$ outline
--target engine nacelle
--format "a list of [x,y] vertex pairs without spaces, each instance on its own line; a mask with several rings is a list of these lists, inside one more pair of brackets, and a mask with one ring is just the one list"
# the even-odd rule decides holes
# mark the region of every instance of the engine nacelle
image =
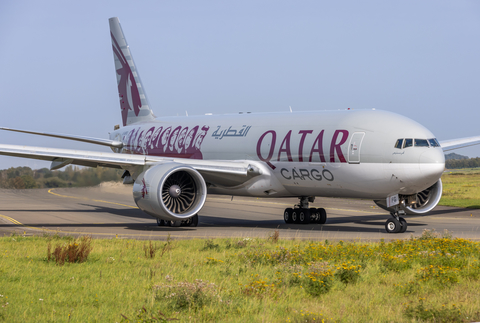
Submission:
[[197,214],[202,208],[205,202],[207,191],[205,181],[199,172],[188,166],[175,163],[167,163],[154,166],[139,175],[136,179],[133,188],[133,194],[135,202],[141,210],[154,217],[165,220],[185,220]]
[[[442,195],[443,186],[440,178],[435,184],[421,192],[417,193],[417,202],[413,204],[409,205],[405,204],[403,199],[401,198],[400,208],[406,212],[407,214],[414,215],[424,214],[431,211],[436,207],[440,200]],[[385,200],[375,200],[374,202],[380,207],[392,213],[395,210],[392,208],[388,208]]]

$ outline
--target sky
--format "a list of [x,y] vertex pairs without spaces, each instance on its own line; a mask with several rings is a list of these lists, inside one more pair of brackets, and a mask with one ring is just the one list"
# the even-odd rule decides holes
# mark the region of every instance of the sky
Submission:
[[[422,124],[442,140],[480,135],[480,1],[355,1],[264,1],[260,0],[228,1],[36,1],[2,0],[0,4],[0,126],[106,138],[115,125],[121,122],[108,19],[115,16],[119,18],[153,110],[157,117],[188,114],[289,111],[289,105],[295,111],[354,109],[383,109],[404,115]],[[45,137],[0,131],[0,142],[6,144],[107,151],[105,147]],[[49,167],[50,163],[25,159],[0,156],[0,169],[21,166],[36,168]],[[480,157],[480,145],[453,151],[471,157]]]

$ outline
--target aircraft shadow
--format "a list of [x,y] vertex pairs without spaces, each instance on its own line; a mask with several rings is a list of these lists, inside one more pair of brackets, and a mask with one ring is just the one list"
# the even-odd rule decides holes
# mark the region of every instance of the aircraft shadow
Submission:
[[[286,224],[280,215],[278,219],[266,220],[261,220],[234,218],[203,215],[199,214],[199,227],[234,228],[252,228],[309,231],[342,232],[384,232],[385,221],[389,215],[362,215],[334,217],[329,217],[326,224],[322,225],[318,224]],[[146,232],[144,231],[173,232],[198,230],[194,227],[181,227],[157,226],[155,219],[139,210],[129,208],[123,209],[87,204],[80,204],[93,208],[90,210],[62,210],[56,209],[50,210],[46,209],[40,210],[0,210],[0,212],[34,212],[57,213],[75,213],[73,214],[105,213],[128,218],[147,219],[152,221],[145,223],[133,222],[111,223],[29,223],[28,226],[43,228],[122,228],[128,230]],[[428,224],[422,223],[409,223],[410,227],[426,226]],[[0,227],[10,227],[14,226],[21,227],[26,225],[0,224]]]

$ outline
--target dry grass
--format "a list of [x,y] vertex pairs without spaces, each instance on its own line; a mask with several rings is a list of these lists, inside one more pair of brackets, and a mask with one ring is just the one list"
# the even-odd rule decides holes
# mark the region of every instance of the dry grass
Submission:
[[55,248],[51,251],[52,247],[50,242],[48,243],[47,250],[47,261],[55,260],[58,265],[62,266],[66,261],[70,263],[81,263],[86,261],[89,255],[93,248],[92,245],[92,238],[88,236],[83,236],[73,241],[61,244],[57,244]]

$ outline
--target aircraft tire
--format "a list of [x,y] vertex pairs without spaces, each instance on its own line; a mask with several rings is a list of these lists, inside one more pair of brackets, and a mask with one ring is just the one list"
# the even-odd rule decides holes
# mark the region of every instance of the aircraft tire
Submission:
[[399,217],[399,221],[401,225],[401,229],[400,229],[399,233],[403,233],[406,232],[408,226],[406,221],[403,217]]
[[320,216],[319,209],[315,208],[310,208],[310,213],[311,215],[310,219],[311,217],[310,223],[319,223]]
[[289,224],[292,223],[293,223],[292,218],[292,214],[293,210],[292,208],[288,208],[284,210],[284,219],[285,223]]
[[292,223],[300,223],[299,220],[299,213],[300,209],[293,209],[292,214]]
[[165,221],[157,218],[156,220],[157,222],[157,226],[164,226],[165,225]]
[[174,227],[179,227],[181,226],[181,222],[183,221],[178,220],[180,221],[168,221],[169,226]]
[[198,214],[195,214],[194,216],[189,219],[188,226],[193,227],[197,227],[198,225],[198,218],[199,220]]
[[325,224],[327,220],[327,214],[325,209],[324,208],[320,208],[318,209],[319,215],[319,219],[317,223],[320,224]]
[[385,223],[385,228],[388,234],[389,233],[399,233],[402,227],[399,221],[394,218],[390,218],[392,219],[388,219]]
[[309,224],[310,222],[310,209],[301,208],[299,212],[299,223],[302,224]]

